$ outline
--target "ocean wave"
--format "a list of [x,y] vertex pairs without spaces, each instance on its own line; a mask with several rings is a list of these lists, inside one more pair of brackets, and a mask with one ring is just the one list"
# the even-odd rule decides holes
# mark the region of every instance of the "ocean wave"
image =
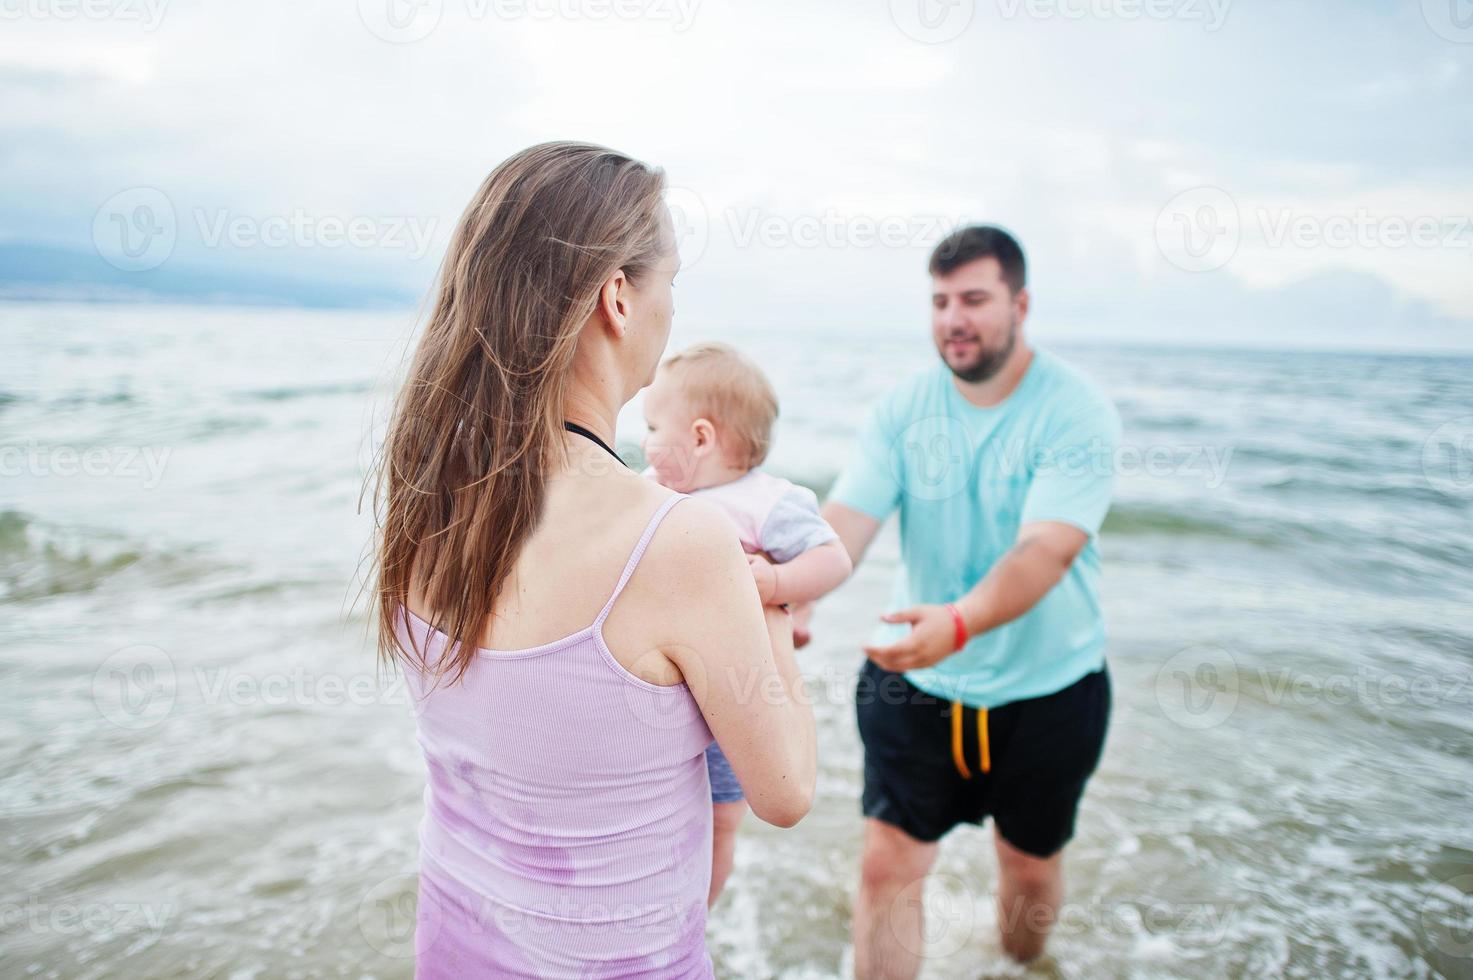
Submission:
[[258,401],[286,401],[302,398],[342,395],[354,395],[370,392],[373,388],[373,382],[366,380],[310,385],[288,386],[255,390],[240,393],[239,397],[245,400]]
[[99,553],[90,551],[78,542],[67,542],[48,532],[27,515],[13,511],[0,512],[0,602],[20,601],[73,592],[86,591],[108,577],[136,563],[142,556],[136,550],[111,548]]
[[0,510],[0,603],[29,601],[60,595],[92,591],[110,579],[135,568],[169,582],[196,579],[202,570],[200,563],[183,554],[152,551],[114,533],[92,529],[58,527],[16,510]]
[[1336,447],[1334,452],[1314,452],[1282,446],[1272,446],[1257,444],[1240,444],[1233,447],[1233,459],[1235,463],[1258,462],[1291,467],[1310,467],[1350,473],[1363,472],[1366,465],[1364,458],[1347,453],[1343,447]]
[[1374,483],[1366,479],[1344,479],[1330,480],[1311,475],[1280,472],[1259,480],[1258,490],[1274,494],[1287,495],[1292,494],[1345,495],[1366,497],[1384,501],[1396,500],[1456,510],[1464,507],[1465,503],[1461,498],[1438,490],[1424,477],[1408,476],[1394,482],[1389,478],[1377,478]]
[[1225,520],[1214,520],[1165,508],[1136,504],[1114,504],[1101,531],[1110,535],[1190,535],[1208,538],[1237,538],[1241,530]]
[[[1102,528],[1102,534],[1113,536],[1142,536],[1155,535],[1199,537],[1236,540],[1267,546],[1286,546],[1293,543],[1284,535],[1289,526],[1267,527],[1259,520],[1254,530],[1247,530],[1247,521],[1224,519],[1157,505],[1117,503],[1111,508]],[[1292,529],[1310,537],[1322,536],[1318,530],[1308,525],[1296,525]]]
[[1192,432],[1205,430],[1213,423],[1200,415],[1179,411],[1163,410],[1147,403],[1126,398],[1117,400],[1117,408],[1127,431],[1141,429]]
[[48,407],[52,409],[71,409],[86,406],[113,406],[139,404],[139,399],[129,391],[120,390],[116,391],[79,391],[62,394],[50,400]]

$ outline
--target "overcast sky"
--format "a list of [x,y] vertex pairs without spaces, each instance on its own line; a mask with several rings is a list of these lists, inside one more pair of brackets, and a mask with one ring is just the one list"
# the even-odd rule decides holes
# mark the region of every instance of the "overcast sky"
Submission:
[[219,267],[425,289],[459,212],[486,171],[512,151],[549,138],[601,141],[666,168],[684,233],[677,313],[689,324],[781,326],[804,330],[884,329],[925,323],[928,248],[958,221],[1002,222],[1019,236],[1031,260],[1034,336],[1169,338],[1189,342],[1473,347],[1473,14],[1467,0],[1296,2],[1232,0],[859,0],[830,3],[694,0],[350,0],[200,4],[178,0],[0,0],[0,236],[11,244],[37,242],[100,251],[121,268]]

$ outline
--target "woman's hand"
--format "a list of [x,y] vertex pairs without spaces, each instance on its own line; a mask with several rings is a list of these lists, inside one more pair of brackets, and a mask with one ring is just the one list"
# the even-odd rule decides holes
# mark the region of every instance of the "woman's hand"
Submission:
[[769,604],[777,589],[777,572],[775,567],[763,554],[752,554],[747,556],[748,562],[756,583],[760,599],[764,605]]

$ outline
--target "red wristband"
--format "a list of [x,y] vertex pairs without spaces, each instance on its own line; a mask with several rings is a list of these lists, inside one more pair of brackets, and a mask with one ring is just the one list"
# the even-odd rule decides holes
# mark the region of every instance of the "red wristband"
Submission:
[[969,636],[963,617],[954,604],[946,602],[945,607],[952,615],[955,628],[955,644],[954,651],[960,651],[967,643]]

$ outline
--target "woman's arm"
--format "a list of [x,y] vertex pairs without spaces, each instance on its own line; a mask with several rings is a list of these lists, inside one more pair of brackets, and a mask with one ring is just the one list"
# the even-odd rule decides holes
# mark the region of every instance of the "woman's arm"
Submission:
[[816,740],[813,714],[793,653],[790,614],[779,608],[762,606],[745,556],[730,520],[710,504],[693,497],[671,511],[646,558],[655,560],[661,593],[669,600],[659,634],[669,638],[660,648],[678,668],[738,778],[754,812],[762,820],[784,828],[796,824],[811,808],[816,778]]

